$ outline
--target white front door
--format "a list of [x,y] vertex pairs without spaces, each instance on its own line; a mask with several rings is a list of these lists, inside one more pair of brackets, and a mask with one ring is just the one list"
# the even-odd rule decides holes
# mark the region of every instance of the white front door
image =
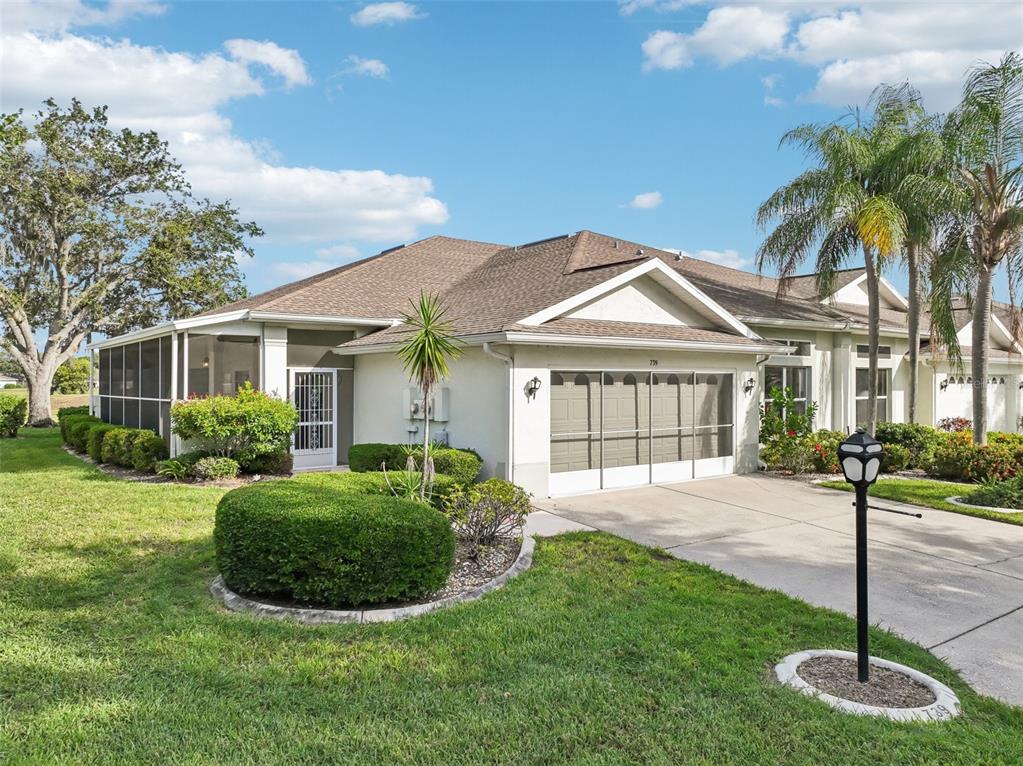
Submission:
[[336,379],[337,371],[333,369],[311,368],[291,368],[289,372],[289,383],[290,399],[298,411],[299,422],[293,435],[292,446],[295,470],[306,470],[336,466]]

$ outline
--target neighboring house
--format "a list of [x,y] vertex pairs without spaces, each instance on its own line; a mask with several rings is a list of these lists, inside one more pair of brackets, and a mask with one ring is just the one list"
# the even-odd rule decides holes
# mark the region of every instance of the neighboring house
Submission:
[[[92,344],[100,382],[91,404],[104,420],[155,429],[169,438],[169,403],[178,398],[232,392],[245,381],[293,400],[301,414],[293,448],[298,469],[343,465],[351,443],[417,441],[420,437],[422,405],[394,353],[409,333],[400,320],[420,291],[440,293],[465,350],[432,406],[431,433],[455,446],[475,448],[484,457],[486,474],[507,477],[539,496],[752,471],[757,468],[759,408],[770,386],[791,386],[799,398],[818,402],[817,427],[847,431],[866,417],[866,301],[863,269],[839,273],[833,296],[818,296],[813,276],[793,278],[782,298],[777,295],[778,281],[587,231],[514,247],[435,236],[193,317]],[[879,418],[899,421],[905,418],[907,371],[906,302],[894,287],[883,281]],[[1023,362],[1004,322],[996,318],[991,329],[991,428],[1014,431],[1019,415]],[[971,381],[951,374],[946,362],[921,355],[919,421],[930,422],[949,415],[969,415]],[[967,352],[971,326],[964,320],[960,332]]]
[[0,373],[0,388],[3,388],[9,385],[21,385],[21,380],[13,376],[6,374]]

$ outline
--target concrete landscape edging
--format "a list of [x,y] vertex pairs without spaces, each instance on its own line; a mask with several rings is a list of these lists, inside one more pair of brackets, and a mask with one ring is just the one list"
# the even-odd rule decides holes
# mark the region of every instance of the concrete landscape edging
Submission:
[[1023,511],[1016,509],[996,507],[982,506],[962,502],[962,496],[946,497],[945,501],[953,505],[974,510],[987,511],[1000,514],[1008,515],[1021,514]]
[[870,664],[904,674],[913,680],[927,687],[935,695],[935,701],[927,706],[911,708],[896,708],[867,705],[831,695],[809,684],[798,675],[797,669],[801,663],[815,657],[835,657],[856,660],[857,656],[854,652],[839,650],[807,650],[789,655],[774,667],[779,683],[795,689],[806,695],[814,697],[843,712],[856,715],[884,717],[898,722],[925,721],[935,722],[949,720],[960,715],[961,709],[958,697],[948,686],[921,672],[904,665],[875,657],[870,657]]
[[501,587],[531,566],[535,542],[533,535],[525,535],[518,556],[509,568],[493,579],[469,591],[434,601],[402,607],[356,610],[341,610],[279,606],[262,602],[239,595],[228,588],[221,575],[217,576],[209,587],[210,592],[229,609],[272,619],[293,620],[309,625],[351,623],[392,622],[406,619],[482,598],[486,594]]

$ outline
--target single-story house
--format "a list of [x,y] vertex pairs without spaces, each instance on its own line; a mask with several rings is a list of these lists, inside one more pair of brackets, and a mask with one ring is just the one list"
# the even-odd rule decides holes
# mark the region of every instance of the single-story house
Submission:
[[[198,315],[91,344],[99,375],[90,406],[104,421],[155,429],[179,449],[170,432],[169,404],[179,398],[234,392],[244,381],[294,401],[301,418],[292,445],[297,469],[343,466],[351,443],[417,441],[421,437],[423,405],[395,353],[409,332],[401,318],[421,291],[440,294],[464,349],[431,407],[431,433],[454,446],[474,448],[484,457],[484,473],[508,478],[540,496],[747,472],[757,469],[759,408],[771,387],[790,386],[800,400],[817,402],[816,427],[847,431],[865,419],[867,379],[867,303],[863,269],[840,272],[832,295],[818,295],[814,276],[796,277],[780,297],[776,280],[589,231],[511,246],[434,236]],[[880,419],[904,421],[908,378],[906,301],[894,286],[881,282]],[[991,325],[990,420],[992,429],[1017,430],[1023,384],[1023,358],[1007,327],[1006,307],[998,306]],[[920,372],[918,421],[927,422],[958,415],[969,417],[974,381],[925,352]],[[967,352],[972,332],[968,312],[961,310],[960,336]]]

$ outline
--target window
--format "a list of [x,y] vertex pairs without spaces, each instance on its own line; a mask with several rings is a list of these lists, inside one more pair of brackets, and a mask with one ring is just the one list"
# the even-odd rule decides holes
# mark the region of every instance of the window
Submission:
[[805,414],[810,390],[810,367],[777,366],[767,366],[765,370],[764,395],[764,403],[769,406],[773,400],[769,397],[771,390],[775,388],[782,390],[791,387],[797,412]]
[[[878,345],[878,359],[890,359],[892,355],[890,345]],[[864,359],[869,358],[869,345],[865,344],[858,344],[856,350],[857,358],[861,358]]]
[[[858,426],[866,425],[869,420],[869,405],[868,394],[869,370],[865,368],[857,368],[855,377],[856,395],[856,422]],[[877,422],[890,421],[889,395],[891,376],[891,369],[879,369],[877,383]]]
[[770,339],[796,349],[792,354],[796,356],[809,356],[811,353],[811,342],[803,340],[781,339]]

